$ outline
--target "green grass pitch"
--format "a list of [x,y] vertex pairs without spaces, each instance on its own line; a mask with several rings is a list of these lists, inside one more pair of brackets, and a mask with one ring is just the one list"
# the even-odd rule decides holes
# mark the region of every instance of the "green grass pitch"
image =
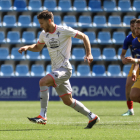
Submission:
[[48,111],[47,115],[48,117],[48,121],[46,125],[35,124],[28,121],[27,117],[35,117],[39,115],[40,109],[40,102],[25,102],[21,101],[17,102],[2,102],[1,100],[0,105],[0,140],[140,140],[140,103],[134,103],[134,107],[135,115],[133,116],[122,117],[121,114],[127,111],[126,101],[87,101],[82,102],[85,106],[98,115],[101,119],[99,123],[95,125],[92,129],[84,129],[88,122],[88,118],[82,115],[71,108],[64,105],[61,101],[57,102],[50,101],[48,105]]

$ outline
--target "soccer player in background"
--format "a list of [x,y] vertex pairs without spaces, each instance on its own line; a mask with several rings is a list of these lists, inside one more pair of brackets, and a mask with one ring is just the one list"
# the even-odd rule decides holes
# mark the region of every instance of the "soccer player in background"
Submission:
[[[130,96],[130,92],[131,88],[134,83],[134,81],[132,81],[132,72],[134,67],[133,63],[131,67],[131,68],[127,77],[125,89],[126,98],[127,102],[128,111],[125,113],[121,115],[124,116],[134,115],[133,105],[133,101],[131,101]],[[123,64],[127,64],[125,57],[126,52],[129,47],[130,49],[133,57],[132,46],[132,41],[133,41],[135,37],[135,33],[134,26],[136,19],[132,19],[130,22],[130,27],[132,34],[130,34],[125,38],[123,46],[121,55],[121,59]],[[139,75],[139,71],[137,71],[137,76]]]
[[140,69],[140,19],[137,19],[135,23],[135,34],[136,38],[132,41],[132,50],[134,54],[134,58],[130,57],[126,57],[125,59],[126,63],[131,63],[135,65],[133,71],[132,80],[135,81],[134,85],[132,86],[130,94],[130,98],[132,101],[140,103],[140,74],[137,79],[136,71]]
[[46,124],[47,120],[47,116],[46,116],[49,97],[49,94],[48,87],[53,86],[65,105],[66,105],[74,109],[78,112],[79,112],[85,116],[89,119],[89,122],[86,128],[92,128],[92,127],[95,123],[99,122],[100,118],[96,115],[93,113],[80,102],[75,99],[72,98],[72,89],[69,80],[70,76],[71,78],[72,71],[72,67],[69,61],[70,54],[71,50],[71,37],[74,37],[83,40],[86,52],[86,57],[85,55],[84,60],[87,60],[89,65],[90,65],[93,60],[93,57],[91,53],[91,48],[88,36],[81,32],[77,30],[72,29],[71,27],[63,26],[59,26],[54,23],[53,14],[47,10],[40,12],[37,17],[40,24],[40,26],[43,30],[40,35],[37,44],[30,45],[21,47],[18,52],[21,53],[28,50],[30,51],[37,52],[41,51],[45,44],[46,44],[51,59],[52,71],[52,72],[48,74],[39,81],[40,91],[40,96],[41,110],[39,116],[38,116],[34,118],[27,118],[31,121],[35,123],[42,124]]

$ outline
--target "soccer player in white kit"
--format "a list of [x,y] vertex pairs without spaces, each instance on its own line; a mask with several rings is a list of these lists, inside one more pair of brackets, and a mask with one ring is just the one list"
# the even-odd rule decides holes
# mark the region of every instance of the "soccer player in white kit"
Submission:
[[30,121],[35,123],[42,124],[46,124],[47,120],[47,115],[46,117],[49,97],[48,87],[53,86],[65,105],[69,106],[87,117],[88,117],[89,121],[89,122],[86,128],[92,128],[92,126],[98,122],[99,122],[100,118],[96,115],[93,113],[80,102],[75,99],[72,98],[72,89],[70,84],[69,79],[70,78],[72,73],[72,69],[71,65],[69,61],[71,49],[71,37],[74,37],[83,40],[86,52],[86,56],[85,56],[84,60],[87,60],[89,65],[90,65],[93,60],[93,57],[91,53],[91,48],[88,36],[81,32],[73,29],[71,27],[63,26],[59,26],[54,23],[53,18],[53,14],[47,10],[40,12],[37,17],[40,24],[40,26],[43,30],[40,35],[39,39],[37,43],[32,45],[24,46],[19,49],[19,53],[29,50],[29,51],[38,52],[42,50],[45,44],[46,44],[51,59],[52,71],[52,72],[43,77],[39,82],[40,90],[40,96],[41,110],[39,116],[38,116],[34,118],[28,118]]

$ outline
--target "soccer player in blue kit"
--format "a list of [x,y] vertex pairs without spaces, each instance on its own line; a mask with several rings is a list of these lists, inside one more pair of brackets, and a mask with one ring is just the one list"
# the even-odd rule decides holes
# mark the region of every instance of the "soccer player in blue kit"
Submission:
[[137,79],[136,77],[136,72],[139,68],[140,70],[140,19],[137,19],[135,23],[135,31],[136,37],[132,42],[132,50],[134,54],[134,56],[135,58],[130,57],[126,57],[125,59],[126,63],[130,63],[134,64],[134,67],[132,77],[132,81],[135,81],[134,85],[132,86],[130,94],[130,98],[132,101],[140,103],[140,74]]
[[[133,101],[131,101],[130,96],[130,92],[131,88],[134,83],[134,80],[133,82],[131,78],[132,76],[132,72],[134,65],[132,65],[128,75],[127,78],[126,82],[125,91],[127,103],[128,111],[125,113],[121,115],[124,116],[134,115],[133,105]],[[122,51],[121,57],[123,64],[127,64],[127,62],[125,60],[125,55],[128,48],[129,48],[131,49],[131,53],[132,53],[132,41],[133,41],[135,37],[135,33],[134,26],[136,19],[132,19],[130,22],[130,28],[132,32],[133,33],[129,35],[125,38]],[[139,71],[137,71],[137,76],[139,75]]]

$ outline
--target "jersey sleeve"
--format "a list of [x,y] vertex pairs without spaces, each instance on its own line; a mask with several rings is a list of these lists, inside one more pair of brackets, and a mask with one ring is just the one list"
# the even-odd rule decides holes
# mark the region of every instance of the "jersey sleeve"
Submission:
[[126,37],[123,44],[123,49],[126,50],[127,50],[129,46],[128,37]]
[[41,44],[45,44],[45,42],[43,40],[43,32],[41,32],[39,38],[38,43]]
[[70,27],[66,26],[65,28],[65,32],[66,36],[73,37],[75,38],[77,36],[78,32],[78,30],[76,30]]

